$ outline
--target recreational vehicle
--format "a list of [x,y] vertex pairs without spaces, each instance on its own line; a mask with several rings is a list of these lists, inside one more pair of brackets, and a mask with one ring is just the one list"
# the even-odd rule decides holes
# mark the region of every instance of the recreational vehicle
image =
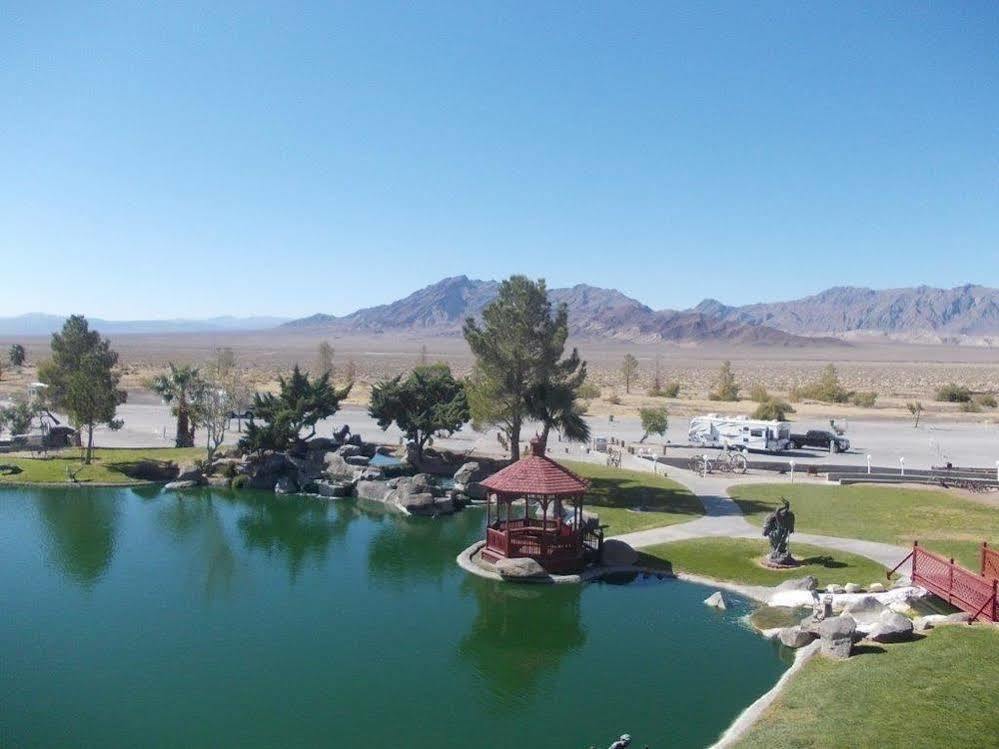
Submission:
[[742,416],[724,416],[716,414],[702,415],[691,419],[688,438],[692,445],[707,447],[726,447],[750,451],[778,453],[788,448],[790,438],[790,423],[782,421],[755,420]]

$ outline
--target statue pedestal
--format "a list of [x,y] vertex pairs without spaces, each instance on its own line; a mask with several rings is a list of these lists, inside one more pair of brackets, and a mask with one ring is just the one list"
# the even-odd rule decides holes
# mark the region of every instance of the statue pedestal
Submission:
[[800,566],[800,562],[794,559],[789,553],[780,557],[775,558],[771,556],[764,557],[761,562],[764,567],[775,569],[791,569]]

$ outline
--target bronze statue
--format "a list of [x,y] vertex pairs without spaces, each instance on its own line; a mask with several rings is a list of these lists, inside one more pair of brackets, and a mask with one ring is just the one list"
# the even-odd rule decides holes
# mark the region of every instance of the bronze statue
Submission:
[[763,535],[768,538],[771,546],[771,551],[766,560],[766,564],[773,566],[796,566],[797,562],[791,555],[788,548],[788,541],[790,534],[794,532],[795,517],[786,498],[781,497],[781,506],[767,516],[763,528]]

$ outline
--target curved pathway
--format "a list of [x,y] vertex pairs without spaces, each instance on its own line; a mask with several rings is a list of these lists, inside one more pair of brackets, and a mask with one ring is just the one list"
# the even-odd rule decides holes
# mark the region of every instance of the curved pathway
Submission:
[[[695,473],[681,469],[672,469],[669,476],[689,489],[699,498],[705,510],[705,516],[690,522],[628,533],[613,537],[637,548],[700,537],[762,538],[762,529],[750,524],[743,515],[738,505],[727,494],[727,489],[738,483],[746,483],[747,478],[734,479],[711,476],[703,477]],[[894,567],[908,555],[910,549],[883,543],[862,540],[796,532],[793,539],[798,542],[868,557],[889,569]],[[654,473],[654,463],[626,453],[623,468]]]

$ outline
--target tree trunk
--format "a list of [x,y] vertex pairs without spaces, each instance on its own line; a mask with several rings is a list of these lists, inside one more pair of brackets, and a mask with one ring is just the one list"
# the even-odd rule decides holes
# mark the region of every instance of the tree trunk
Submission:
[[187,406],[185,401],[182,400],[178,402],[175,441],[175,447],[186,447],[193,446],[187,442],[191,436],[191,431],[189,421],[189,416]]
[[542,454],[545,454],[547,450],[547,444],[551,428],[550,424],[546,423],[543,427],[541,434],[539,436],[540,445],[542,449]]
[[85,464],[91,464],[92,457],[93,443],[93,432],[94,426],[92,423],[87,425],[88,427],[88,437],[86,453],[85,460]]
[[645,432],[642,437],[639,441],[640,444],[645,442],[649,434],[648,432]]
[[513,419],[510,425],[508,434],[510,445],[511,460],[516,461],[520,459],[520,443],[521,419],[518,417]]

